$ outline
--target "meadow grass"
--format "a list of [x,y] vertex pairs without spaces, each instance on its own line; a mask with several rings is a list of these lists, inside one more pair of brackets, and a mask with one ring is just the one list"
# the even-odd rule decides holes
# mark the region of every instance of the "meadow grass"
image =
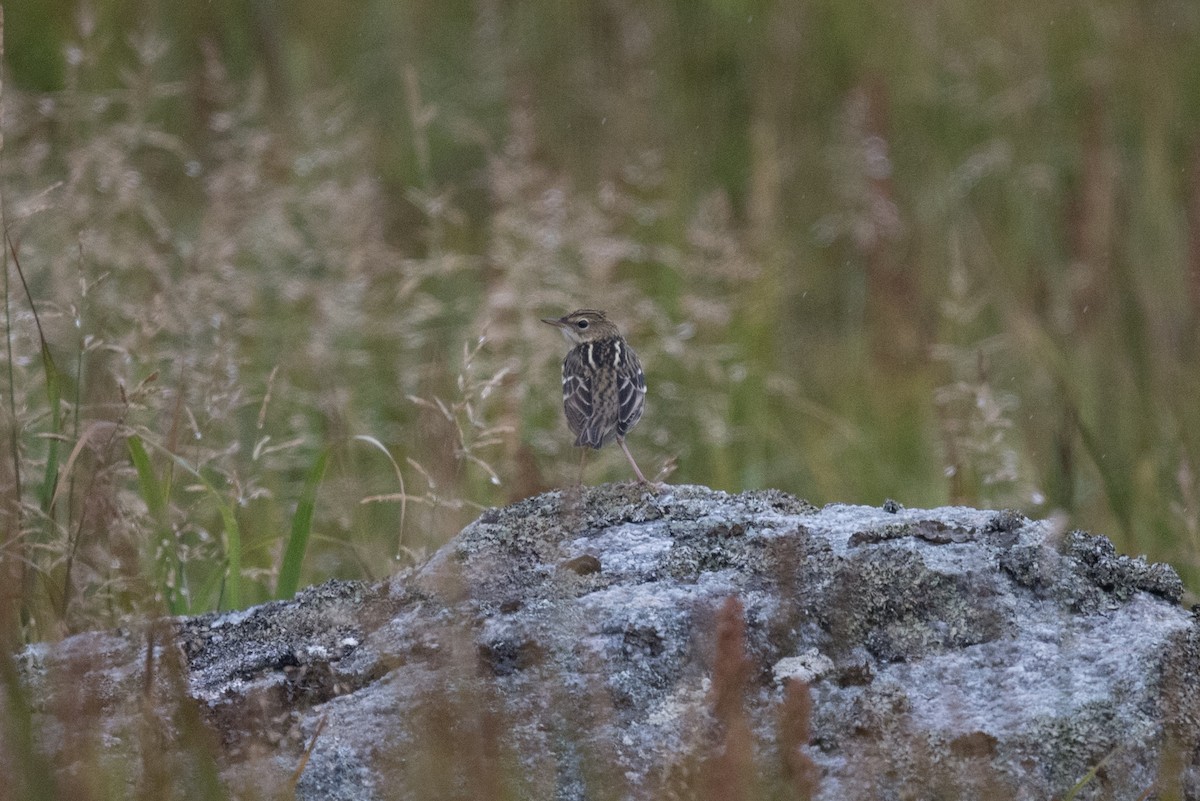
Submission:
[[[118,7],[77,7],[50,20],[22,15],[8,41],[0,182],[6,239],[0,532],[4,640],[12,645],[155,616],[244,607],[331,577],[378,579],[425,558],[485,507],[574,481],[576,459],[558,407],[561,343],[537,318],[583,306],[607,308],[643,358],[650,386],[647,414],[629,444],[651,471],[728,490],[775,486],[815,501],[1011,507],[1111,536],[1122,550],[1173,563],[1193,591],[1200,586],[1200,347],[1200,13],[1189,4],[1160,3],[1158,15],[1116,2],[981,7],[942,0],[916,8],[817,1],[802,3],[698,3],[694,9],[609,3],[565,14],[493,7],[419,15],[416,5],[372,2],[333,21],[314,2],[298,2],[285,19],[214,18],[197,9],[161,5],[135,24]],[[589,462],[588,482],[627,478],[620,453]],[[8,742],[16,748],[30,736],[17,719]]]

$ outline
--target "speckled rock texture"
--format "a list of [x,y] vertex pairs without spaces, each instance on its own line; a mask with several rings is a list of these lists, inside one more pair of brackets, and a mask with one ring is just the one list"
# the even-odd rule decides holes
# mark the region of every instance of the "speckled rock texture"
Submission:
[[[575,799],[743,798],[898,799],[1200,798],[1200,625],[1179,603],[1183,588],[1173,569],[1117,554],[1108,540],[1000,511],[832,505],[820,510],[777,490],[728,495],[695,486],[608,485],[546,494],[485,513],[424,565],[376,586],[338,581],[307,590],[293,601],[174,622],[159,641],[175,640],[180,675],[204,725],[219,735],[221,781],[239,797],[269,798],[292,792],[300,799],[482,798]],[[69,660],[91,661],[82,676],[112,708],[110,737],[128,742],[127,699],[145,691],[146,634],[87,635],[26,652],[26,673],[36,685]],[[51,751],[67,742],[48,737]]]

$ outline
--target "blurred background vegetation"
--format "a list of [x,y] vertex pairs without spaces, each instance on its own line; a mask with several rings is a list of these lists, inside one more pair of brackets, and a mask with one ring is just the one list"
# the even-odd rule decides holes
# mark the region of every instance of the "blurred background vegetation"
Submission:
[[[423,558],[487,506],[575,481],[577,458],[558,405],[562,338],[536,320],[583,306],[608,309],[647,365],[648,413],[629,441],[645,470],[729,490],[775,486],[816,502],[1011,507],[1111,536],[1122,550],[1172,562],[1195,590],[1200,584],[1200,4],[1187,0],[980,3],[863,1],[539,2],[109,2],[18,0],[6,3],[0,188],[8,238],[0,475],[6,629],[36,639],[166,608],[179,613],[250,604],[329,577],[379,578]],[[629,479],[619,450],[590,459],[586,481]]]

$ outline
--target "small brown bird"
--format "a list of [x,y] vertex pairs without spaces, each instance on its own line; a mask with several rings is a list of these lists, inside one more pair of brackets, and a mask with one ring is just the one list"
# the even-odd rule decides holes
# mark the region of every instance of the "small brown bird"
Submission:
[[603,311],[582,309],[557,319],[543,318],[543,322],[558,327],[573,346],[564,360],[562,374],[563,403],[569,429],[576,435],[575,446],[598,449],[615,439],[625,454],[640,482],[648,483],[624,442],[625,435],[640,421],[644,408],[646,385],[643,370],[638,357]]

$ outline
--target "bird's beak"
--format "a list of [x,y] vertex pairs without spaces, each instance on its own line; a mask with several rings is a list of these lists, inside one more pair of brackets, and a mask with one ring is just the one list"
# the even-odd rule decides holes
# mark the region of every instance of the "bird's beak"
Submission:
[[567,317],[561,318],[542,318],[542,322],[555,327],[559,330],[568,343],[577,344],[582,341],[580,337],[571,324],[567,321]]

